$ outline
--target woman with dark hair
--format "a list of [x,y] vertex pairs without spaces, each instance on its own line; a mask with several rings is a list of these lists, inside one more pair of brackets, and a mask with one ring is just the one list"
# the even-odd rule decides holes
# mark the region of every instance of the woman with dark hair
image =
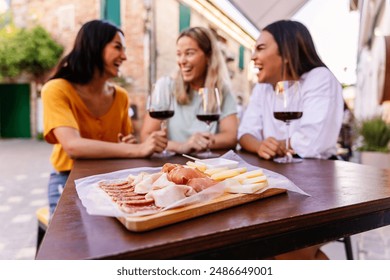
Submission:
[[[244,115],[239,128],[238,139],[242,148],[257,154],[262,158],[269,159],[279,156],[283,156],[287,153],[293,153],[302,158],[315,158],[328,159],[336,154],[336,145],[342,122],[343,114],[343,104],[342,87],[335,77],[318,56],[311,36],[307,28],[302,24],[296,21],[282,20],[273,23],[264,28],[257,42],[252,58],[255,66],[258,70],[258,84],[254,87],[249,104]],[[303,101],[303,114],[301,118],[290,123],[290,147],[285,147],[286,130],[284,124],[273,117],[273,101],[274,89],[277,82],[284,80],[299,80],[301,88]]]
[[[237,143],[237,134],[238,124],[236,102],[231,92],[230,81],[226,64],[221,51],[218,46],[216,38],[209,29],[202,27],[191,27],[181,32],[178,37],[176,43],[176,56],[179,69],[174,77],[163,77],[158,80],[156,84],[161,87],[166,88],[175,96],[175,112],[173,117],[168,120],[168,138],[169,140],[167,149],[177,153],[190,153],[199,152],[209,147],[213,149],[234,148]],[[218,88],[220,93],[221,105],[221,113],[219,121],[211,124],[211,133],[206,130],[206,126],[196,118],[196,110],[200,103],[199,89],[202,87]],[[141,139],[145,138],[153,132],[160,129],[160,121],[152,118],[146,114],[141,134]]]
[[[342,122],[343,114],[343,99],[341,85],[319,57],[310,34],[304,25],[296,21],[282,20],[273,23],[264,28],[256,43],[255,50],[252,57],[255,66],[258,70],[258,83],[254,89],[240,125],[238,137],[241,147],[246,150],[257,154],[264,159],[271,159],[278,156],[283,156],[288,153],[294,153],[301,158],[314,158],[327,159],[336,154],[336,145]],[[273,102],[274,90],[277,82],[284,80],[299,80],[301,88],[303,101],[303,116],[290,124],[290,147],[285,146],[286,131],[284,123],[273,117]],[[320,250],[322,244],[278,255],[274,259],[327,259],[326,255]]]
[[54,144],[51,160],[54,170],[50,175],[49,184],[49,197],[50,211],[52,215],[73,164],[73,159],[82,158],[125,158],[146,157],[156,152],[160,152],[166,147],[167,141],[165,132],[157,131],[153,133],[142,143],[138,144],[132,133],[132,125],[128,114],[129,104],[128,95],[125,89],[109,83],[109,79],[117,76],[122,62],[126,60],[124,34],[118,27],[108,22],[99,20],[94,20],[84,24],[78,32],[73,49],[60,62],[55,73],[42,89],[42,95],[44,114],[44,137],[47,142]]

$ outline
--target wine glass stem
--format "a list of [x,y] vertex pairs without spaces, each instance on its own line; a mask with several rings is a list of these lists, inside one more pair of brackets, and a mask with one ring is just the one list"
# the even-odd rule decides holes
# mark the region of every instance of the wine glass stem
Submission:
[[[207,129],[210,134],[211,132],[211,127],[210,123],[207,123]],[[208,143],[206,153],[209,154],[211,154],[211,152],[209,144]]]
[[290,157],[288,156],[289,150],[289,145],[290,147],[289,140],[289,128],[290,122],[288,121],[286,121],[286,157]]
[[[161,125],[160,123],[160,127],[162,131],[166,130],[167,126],[167,120],[162,120]],[[162,152],[163,155],[166,155],[167,153],[167,149],[165,148]]]

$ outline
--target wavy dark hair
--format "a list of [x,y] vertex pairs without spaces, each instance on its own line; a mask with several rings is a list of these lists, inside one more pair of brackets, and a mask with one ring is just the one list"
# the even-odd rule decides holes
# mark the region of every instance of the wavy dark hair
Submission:
[[104,70],[103,51],[106,45],[113,40],[117,32],[124,34],[122,30],[110,22],[103,20],[92,20],[83,25],[77,34],[73,48],[68,55],[65,56],[59,63],[54,74],[50,79],[61,78],[77,84],[85,84],[91,81],[96,69],[102,74]]
[[317,54],[312,37],[306,26],[299,22],[290,20],[281,20],[270,24],[262,30],[269,32],[274,38],[278,46],[279,52],[282,58],[282,61],[287,61],[287,69],[284,69],[284,63],[282,67],[282,75],[287,74],[291,75],[294,79],[298,79],[303,74],[317,67],[327,67]]

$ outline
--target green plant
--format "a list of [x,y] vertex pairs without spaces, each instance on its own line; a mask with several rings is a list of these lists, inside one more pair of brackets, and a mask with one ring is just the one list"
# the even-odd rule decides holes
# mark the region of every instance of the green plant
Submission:
[[389,152],[388,144],[390,140],[390,126],[383,121],[381,117],[375,117],[362,121],[359,128],[359,133],[363,138],[363,142],[359,150],[362,151],[372,151],[385,152]]
[[22,29],[19,40],[20,42],[24,42],[23,46],[25,55],[24,59],[21,61],[21,65],[22,69],[32,74],[36,77],[38,77],[47,71],[53,68],[57,63],[64,49],[64,48],[53,40],[48,32],[44,28],[40,26],[36,26],[30,30]]
[[16,38],[19,31],[17,28],[12,25],[8,25],[0,30],[0,79],[6,77],[13,77],[17,76],[20,72],[20,68],[19,64],[22,59],[21,53],[17,51],[18,47]]
[[45,74],[45,72],[53,68],[57,63],[62,53],[64,48],[52,39],[49,33],[42,26],[37,26],[31,29],[19,29],[12,25],[8,25],[0,30],[0,78],[12,78],[17,76],[24,72],[31,74],[36,78],[37,78]]

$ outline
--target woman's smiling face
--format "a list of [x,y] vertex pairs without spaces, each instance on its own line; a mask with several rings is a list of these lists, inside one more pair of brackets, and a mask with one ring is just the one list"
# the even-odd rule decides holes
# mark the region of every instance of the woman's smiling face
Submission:
[[192,88],[197,89],[203,86],[204,84],[207,72],[207,62],[208,60],[205,53],[201,50],[197,42],[193,39],[187,36],[182,36],[177,42],[177,62],[180,69],[181,74],[184,81],[190,83]]
[[127,59],[125,51],[126,47],[124,37],[121,32],[117,32],[113,40],[106,45],[103,51],[103,58],[105,69],[105,73],[109,78],[118,76],[120,67],[123,61]]
[[269,83],[275,85],[278,81],[283,80],[282,73],[282,59],[279,53],[278,46],[274,38],[270,33],[266,31],[262,31],[261,34],[256,43],[255,49],[252,56],[252,60],[254,61],[254,66],[259,70],[257,75],[259,83]]

